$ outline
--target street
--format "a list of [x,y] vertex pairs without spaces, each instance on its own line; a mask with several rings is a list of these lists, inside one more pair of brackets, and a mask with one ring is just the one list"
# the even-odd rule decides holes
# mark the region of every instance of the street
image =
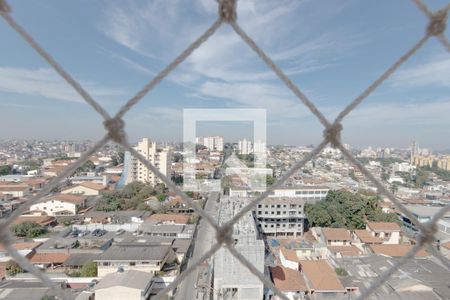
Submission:
[[[215,240],[215,230],[209,223],[202,218],[199,224],[197,236],[193,242],[194,244],[194,249],[192,257],[189,258],[188,267],[189,267],[198,259],[211,248],[212,245]],[[175,299],[179,300],[190,299],[195,299],[197,291],[195,287],[197,282],[198,274],[198,269],[196,269],[180,284],[176,291]],[[217,201],[220,196],[219,192],[211,192],[209,196],[204,209],[206,213],[211,215],[215,221],[217,217]]]

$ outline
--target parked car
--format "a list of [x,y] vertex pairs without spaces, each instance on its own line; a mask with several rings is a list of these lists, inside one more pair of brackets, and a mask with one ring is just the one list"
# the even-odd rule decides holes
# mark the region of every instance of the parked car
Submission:
[[116,235],[120,235],[124,233],[126,231],[123,229],[119,229],[116,231]]

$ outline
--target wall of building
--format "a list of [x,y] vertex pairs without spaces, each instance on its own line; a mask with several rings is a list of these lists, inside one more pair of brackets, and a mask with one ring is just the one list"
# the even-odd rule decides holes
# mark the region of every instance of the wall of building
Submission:
[[54,216],[58,214],[55,214],[61,211],[67,211],[74,215],[77,213],[77,208],[76,204],[68,202],[65,202],[57,200],[49,200],[49,201],[38,203],[31,206],[30,209],[32,211],[36,210],[37,211],[45,212],[48,216]]
[[120,300],[124,299],[131,300],[141,300],[141,290],[137,289],[119,286],[116,286],[107,288],[103,289],[100,289],[95,291],[95,299],[98,300]]

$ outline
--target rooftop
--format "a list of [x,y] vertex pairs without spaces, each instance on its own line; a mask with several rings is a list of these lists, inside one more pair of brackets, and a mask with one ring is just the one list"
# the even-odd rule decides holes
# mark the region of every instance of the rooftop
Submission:
[[148,246],[144,247],[136,246],[118,246],[114,245],[108,249],[95,260],[98,261],[161,261],[166,257],[172,247],[168,245]]
[[322,233],[326,240],[345,241],[351,241],[352,239],[349,232],[344,228],[322,228]]
[[154,214],[149,216],[146,220],[148,222],[156,222],[154,223],[161,222],[172,222],[178,224],[187,224],[189,220],[189,216],[188,215],[176,214]]
[[343,286],[337,277],[335,271],[331,267],[326,260],[301,260],[301,268],[304,273],[311,288],[317,291],[340,291],[344,292],[345,290]]
[[[401,257],[406,255],[413,247],[413,245],[405,244],[381,244],[379,245],[370,245],[371,250],[376,254],[382,254],[393,257]],[[428,256],[428,254],[425,250],[421,249],[415,256],[417,257],[421,257]]]
[[397,223],[393,222],[367,222],[367,223],[366,227],[373,231],[378,232],[393,232],[400,231],[400,227]]
[[123,272],[117,272],[108,274],[100,280],[100,282],[95,286],[94,290],[105,289],[118,286],[126,287],[135,289],[144,290],[148,286],[151,281],[153,277],[152,273],[133,270],[128,270]]
[[363,229],[358,229],[360,230],[354,230],[355,235],[360,239],[362,243],[371,244],[381,244],[383,241],[379,238],[371,235],[367,230]]
[[283,292],[290,292],[303,291],[307,290],[306,283],[302,277],[300,272],[292,269],[281,266],[274,267],[270,267],[270,270],[274,284],[279,289]]

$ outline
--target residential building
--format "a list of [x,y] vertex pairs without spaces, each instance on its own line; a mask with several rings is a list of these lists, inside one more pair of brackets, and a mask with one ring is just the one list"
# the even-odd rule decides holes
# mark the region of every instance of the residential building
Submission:
[[196,137],[196,143],[204,146],[208,148],[208,150],[213,151],[223,151],[224,144],[223,137],[221,136],[207,136],[205,137]]
[[315,294],[315,296],[320,298],[321,296],[328,299],[339,299],[339,296],[346,294],[346,290],[338,278],[335,272],[326,260],[304,260],[300,261],[301,267],[301,272],[304,274],[306,283],[309,288],[310,292]]
[[131,300],[145,300],[149,299],[152,288],[152,280],[153,276],[151,273],[132,270],[125,271],[111,273],[102,278],[98,284],[94,288],[96,300],[120,300],[124,299]]
[[400,244],[400,227],[397,223],[393,222],[367,222],[366,226],[366,230],[374,237],[379,238],[383,241],[383,244]]
[[98,272],[98,276],[102,277],[108,274],[114,273],[120,270],[126,271],[131,270],[141,271],[153,274],[161,270],[167,260],[175,257],[170,245],[162,245],[152,246],[145,243],[141,245],[137,244],[126,246],[122,246],[114,245],[109,248],[96,259]]
[[[288,299],[292,300],[303,299],[307,290],[306,284],[301,274],[298,270],[294,270],[280,266],[270,267],[270,271],[274,284]],[[274,296],[273,300],[277,300],[282,299],[277,296]]]
[[[171,154],[171,148],[158,149],[156,143],[147,138],[144,138],[133,148],[155,167],[157,168],[159,172],[166,176],[170,176]],[[125,184],[136,181],[147,183],[154,186],[159,183],[162,183],[161,179],[157,176],[139,160],[133,156],[129,156],[131,162],[126,165],[131,169],[123,172],[127,174],[125,181]]]
[[30,207],[30,211],[35,212],[40,212],[45,214],[49,216],[76,215],[80,209],[85,207],[86,202],[86,198],[83,196],[74,195],[66,194],[58,194],[45,199],[44,201],[34,204]]
[[26,196],[30,194],[31,190],[31,189],[28,185],[19,183],[6,183],[6,182],[0,184],[0,193],[7,195],[11,195],[13,197],[17,198],[21,198]]
[[256,216],[260,229],[264,232],[266,236],[285,237],[295,237],[303,235],[304,227],[306,217],[304,213],[305,199],[298,197],[268,197],[261,201],[256,208]]
[[347,246],[351,245],[352,238],[348,230],[344,228],[313,228],[312,232],[316,239],[323,242],[329,246]]
[[255,141],[253,147],[253,151],[255,154],[256,155],[264,155],[266,152],[266,143],[263,142],[259,140],[257,141]]
[[252,146],[252,142],[246,139],[244,139],[238,141],[238,150],[239,154],[244,155],[248,155],[252,153],[253,151]]
[[[325,198],[330,190],[330,188],[325,186],[307,185],[295,185],[297,186],[282,187],[274,189],[269,195],[269,197],[291,197],[304,199],[305,201],[312,202],[316,202],[325,199]],[[230,187],[229,192],[231,197],[248,197],[255,193],[260,193],[265,191],[265,188],[257,189],[251,189],[243,187]]]
[[[213,299],[217,300],[234,299],[238,300],[251,299],[263,299],[264,295],[264,284],[227,250],[223,247],[218,250],[214,256],[214,267],[213,282],[214,290]],[[252,214],[249,212],[242,217],[233,227],[233,238],[236,242],[234,246],[236,250],[250,262],[259,272],[264,273],[264,265],[265,253],[263,240],[258,239],[258,232]],[[221,200],[219,210],[219,224],[222,225],[229,220],[248,203],[248,199],[231,198],[223,197]]]
[[86,196],[97,196],[101,193],[99,192],[106,190],[105,186],[100,184],[89,182],[83,182],[83,183],[69,187],[61,191],[62,194],[80,194]]
[[[439,212],[443,208],[436,206],[414,205],[405,205],[406,208],[412,213],[414,217],[416,217],[418,221],[422,223],[430,221],[435,214]],[[439,231],[437,235],[441,235],[442,239],[446,239],[450,238],[450,212],[447,212],[438,222],[438,227]],[[405,215],[402,212],[400,215],[402,221],[402,225],[404,229],[409,231],[415,234],[418,230],[412,221]],[[447,224],[447,226],[444,225]]]

